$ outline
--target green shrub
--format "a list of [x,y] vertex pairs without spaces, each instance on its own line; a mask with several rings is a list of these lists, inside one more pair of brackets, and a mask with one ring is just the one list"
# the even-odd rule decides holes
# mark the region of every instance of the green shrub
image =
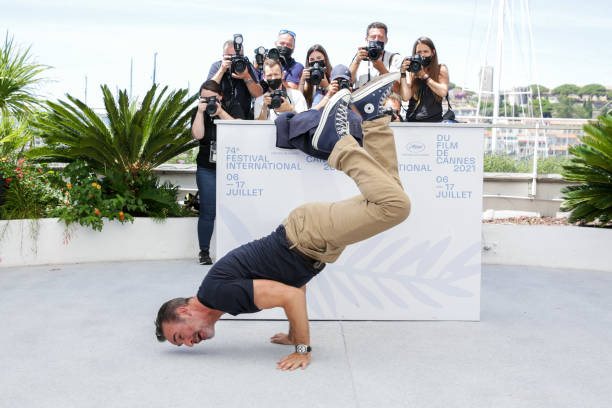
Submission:
[[579,137],[583,144],[577,145],[570,148],[570,153],[574,156],[569,164],[564,165],[564,170],[562,174],[565,180],[575,182],[582,182],[577,186],[568,186],[562,190],[565,201],[561,207],[562,211],[572,211],[568,221],[586,223],[598,220],[601,226],[612,222],[612,115],[599,116],[598,122],[583,126],[585,134]]
[[159,219],[187,215],[185,210],[176,201],[177,188],[169,183],[159,184],[159,178],[148,171],[142,171],[136,174],[109,170],[106,176],[99,178],[88,164],[79,160],[68,165],[51,177],[52,185],[64,193],[65,197],[58,207],[52,211],[50,215],[60,218],[68,225],[74,222],[101,231],[103,227],[104,219],[117,220],[123,223],[128,221],[133,222],[135,216],[153,217]]
[[60,193],[49,185],[47,168],[27,164],[24,159],[15,160],[4,156],[0,164],[0,178],[3,185],[0,200],[0,218],[7,219],[44,218],[58,205],[62,197]]
[[[486,154],[484,157],[484,171],[487,172],[512,173],[532,173],[533,159],[518,159],[510,156],[502,155],[496,155]],[[547,158],[538,158],[538,174],[560,174],[563,168],[563,165],[569,163],[569,158],[563,157],[549,157]]]

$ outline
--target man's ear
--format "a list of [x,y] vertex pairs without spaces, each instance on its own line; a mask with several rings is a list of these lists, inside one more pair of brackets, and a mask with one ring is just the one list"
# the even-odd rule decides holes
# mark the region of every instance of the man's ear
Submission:
[[187,306],[185,305],[186,306],[181,306],[176,309],[176,312],[179,317],[187,316],[191,316],[191,312]]
[[285,79],[287,71],[283,71],[282,74],[282,81],[285,81]]

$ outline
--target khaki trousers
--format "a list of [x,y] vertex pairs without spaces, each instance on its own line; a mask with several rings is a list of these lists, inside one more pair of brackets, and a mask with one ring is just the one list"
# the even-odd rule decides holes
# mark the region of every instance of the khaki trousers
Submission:
[[403,190],[398,173],[397,157],[393,132],[389,127],[390,117],[386,116],[373,121],[363,122],[363,149],[350,134],[342,138],[337,142],[327,161],[331,166],[342,171],[354,180],[362,194],[339,202],[314,202],[303,205],[293,210],[284,222],[287,237],[299,251],[316,260],[327,263],[332,263],[338,258],[347,245],[367,239],[400,223],[408,217],[410,210],[410,200]]

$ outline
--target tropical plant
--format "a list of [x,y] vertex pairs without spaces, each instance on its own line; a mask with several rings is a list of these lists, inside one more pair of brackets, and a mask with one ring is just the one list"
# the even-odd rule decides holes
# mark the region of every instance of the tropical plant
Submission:
[[129,101],[126,90],[121,91],[117,102],[108,87],[103,85],[102,90],[106,112],[107,123],[82,101],[67,94],[68,101],[47,102],[49,112],[34,124],[40,131],[40,136],[47,145],[31,149],[26,153],[27,157],[42,162],[72,162],[80,158],[88,163],[95,171],[104,174],[111,169],[136,175],[142,170],[148,171],[176,156],[197,146],[198,142],[191,137],[188,125],[192,112],[189,108],[198,96],[187,97],[187,90],[172,91],[164,98],[167,86],[156,96],[157,85],[153,85],[139,106]]
[[601,226],[612,222],[612,115],[600,116],[598,121],[584,126],[585,135],[579,137],[583,144],[573,146],[569,150],[573,157],[570,164],[565,165],[562,174],[565,180],[583,184],[567,187],[562,190],[565,201],[561,207],[562,211],[572,211],[568,221],[586,223],[598,220]]
[[33,138],[33,134],[29,127],[28,121],[24,120],[19,121],[13,117],[9,116],[2,116],[0,119],[0,156],[5,157],[18,156],[22,154],[24,149],[28,142],[31,142]]
[[47,179],[48,173],[47,169],[43,167],[30,165],[24,159],[12,160],[3,157],[0,163],[0,172],[3,176],[1,180],[3,184],[1,191],[0,204],[0,218],[5,219],[44,218],[58,204],[61,198],[61,194],[50,186]]
[[15,45],[13,37],[9,37],[7,31],[0,53],[0,114],[3,116],[10,116],[21,117],[23,114],[32,112],[38,107],[39,103],[35,91],[35,87],[44,79],[39,75],[50,67],[35,63],[30,54],[30,47],[22,49]]

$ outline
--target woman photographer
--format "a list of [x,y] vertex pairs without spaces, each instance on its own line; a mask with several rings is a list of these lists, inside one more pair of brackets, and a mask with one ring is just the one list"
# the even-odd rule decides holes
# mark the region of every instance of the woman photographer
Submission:
[[[325,49],[320,44],[316,44],[307,51],[305,68],[302,73],[299,85],[299,89],[303,94],[306,100],[309,109],[317,107],[321,102],[327,92],[330,85],[330,72],[332,67]],[[312,68],[316,63],[321,68],[325,67],[325,71],[322,76],[319,84],[313,84],[312,75]]]
[[[431,39],[427,37],[419,37],[414,44],[412,52],[413,58],[407,57],[402,63],[400,70],[401,75],[400,82],[400,93],[403,101],[409,103],[405,121],[428,122],[442,122],[442,99],[447,96],[449,80],[449,74],[446,65],[438,63],[438,57],[436,49]],[[417,72],[410,72],[409,68],[412,62],[414,66],[421,66]],[[414,61],[417,55],[422,57],[421,63]]]

